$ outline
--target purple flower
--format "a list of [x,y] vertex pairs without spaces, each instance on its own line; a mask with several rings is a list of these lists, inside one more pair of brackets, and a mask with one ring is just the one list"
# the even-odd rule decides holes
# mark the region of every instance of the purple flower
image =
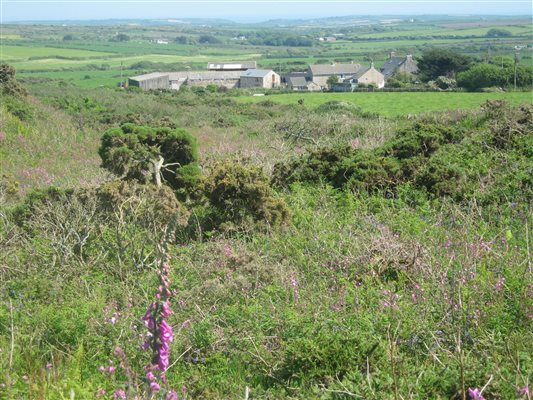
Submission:
[[161,315],[163,318],[167,318],[172,314],[172,310],[171,310],[169,301],[168,300],[162,303]]
[[171,390],[167,393],[166,400],[178,400],[178,396],[176,391],[172,390]]
[[123,353],[123,351],[121,347],[117,346],[114,351],[115,355],[117,356],[121,356]]
[[524,387],[518,390],[520,396],[530,397],[529,396],[529,388],[527,384]]
[[119,390],[115,390],[114,395],[114,399],[126,399],[126,394],[124,390],[120,389]]
[[154,381],[155,381],[156,378],[152,371],[149,371],[146,375],[146,379],[151,382]]
[[161,338],[162,342],[171,342],[173,339],[173,331],[171,326],[163,319],[160,324],[159,328],[160,330]]
[[151,309],[147,310],[145,314],[142,318],[142,319],[144,322],[146,327],[151,330],[155,328],[155,323],[151,310],[149,310]]
[[160,386],[159,384],[155,382],[151,382],[150,384],[150,388],[152,392],[158,392],[160,390]]
[[485,400],[485,398],[483,397],[481,392],[480,389],[476,388],[473,389],[471,388],[468,389],[469,396],[470,396],[472,400]]
[[46,369],[50,370],[50,369],[54,368],[53,367],[52,363],[47,363],[46,365]]
[[109,366],[107,370],[107,372],[111,375],[115,372],[116,368],[112,366]]
[[102,373],[106,372],[105,371],[105,367],[103,366],[99,366],[98,370]]

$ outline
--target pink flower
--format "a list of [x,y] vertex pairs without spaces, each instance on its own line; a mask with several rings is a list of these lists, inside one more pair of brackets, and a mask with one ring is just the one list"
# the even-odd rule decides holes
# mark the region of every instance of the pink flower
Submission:
[[154,374],[152,373],[154,372],[149,371],[146,375],[146,379],[151,382],[155,380],[156,378]]
[[52,363],[47,363],[46,365],[46,369],[50,370],[50,369],[54,368],[53,367]]
[[151,382],[150,384],[150,388],[152,392],[158,392],[160,390],[160,386],[159,384],[155,382]]
[[524,387],[518,390],[520,396],[523,397],[521,396],[529,397],[529,388],[527,384]]
[[111,375],[115,372],[116,368],[112,366],[109,366],[107,370],[107,372]]
[[126,394],[124,390],[120,389],[119,390],[115,390],[114,395],[114,399],[126,399]]
[[172,390],[171,390],[167,393],[166,400],[179,400],[176,391]]
[[105,367],[103,366],[99,366],[98,370],[102,373],[106,372],[105,371]]
[[96,397],[99,398],[105,395],[106,393],[106,391],[104,389],[100,388],[98,389],[97,389],[96,393]]
[[173,331],[171,326],[164,320],[162,320],[159,327],[161,335],[161,340],[164,342],[169,341],[167,342],[171,342],[173,339]]
[[485,400],[481,393],[480,389],[476,388],[475,389],[469,388],[468,390],[469,396],[470,396],[472,400]]
[[121,347],[117,346],[114,351],[114,354],[117,356],[119,356],[123,354],[123,349],[122,351]]
[[163,318],[167,318],[172,314],[172,310],[171,310],[169,301],[167,300],[162,304],[161,315]]

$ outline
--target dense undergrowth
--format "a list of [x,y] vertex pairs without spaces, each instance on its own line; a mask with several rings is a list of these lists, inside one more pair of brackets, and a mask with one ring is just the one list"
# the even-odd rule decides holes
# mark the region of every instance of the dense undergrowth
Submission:
[[[194,141],[177,126],[195,132],[200,125],[214,133],[224,131],[245,143],[276,144],[273,150],[263,146],[255,157],[228,157],[202,145],[203,134],[195,134],[201,151],[190,160],[197,168],[185,185],[156,185],[147,173],[151,163],[133,163],[135,175],[103,179],[96,185],[65,185],[53,189],[35,179],[39,192],[19,193],[15,175],[4,178],[0,230],[3,257],[0,267],[0,399],[113,398],[115,390],[124,390],[133,398],[133,387],[146,385],[144,367],[151,357],[140,349],[147,333],[141,319],[158,284],[158,259],[170,225],[174,236],[167,248],[174,295],[169,323],[175,331],[166,378],[181,398],[244,398],[247,387],[251,398],[465,399],[478,388],[486,399],[530,398],[527,388],[531,381],[533,296],[531,250],[532,115],[530,106],[512,108],[502,103],[488,103],[478,112],[429,115],[413,120],[386,121],[343,104],[332,104],[309,113],[310,122],[325,114],[319,125],[305,123],[305,107],[292,113],[272,104],[242,106],[213,97],[210,101],[185,93],[195,103],[173,110],[184,99],[170,93],[159,109],[150,110],[154,94],[119,93],[127,104],[145,104],[146,112],[133,115],[117,110],[108,122],[97,119],[107,111],[65,110],[59,94],[32,100],[37,114],[50,101],[69,125],[85,114],[83,131],[95,138],[94,154],[128,154],[129,162],[155,158],[166,150],[151,142],[147,153],[138,141],[124,141],[122,135],[140,131],[139,137],[182,139],[194,148]],[[246,122],[221,129],[211,115],[217,107],[224,110],[226,120],[238,117],[243,106],[247,113],[265,113],[268,117],[250,117],[250,124],[264,123],[269,128],[247,136],[237,131],[253,127]],[[13,149],[12,125],[40,127],[39,118],[25,122],[3,107],[7,137],[1,145]],[[185,111],[201,113],[210,110],[204,117],[185,124]],[[127,357],[128,369],[115,353],[118,345]],[[106,167],[113,170],[117,158],[110,157]],[[184,164],[173,170],[178,175]]]

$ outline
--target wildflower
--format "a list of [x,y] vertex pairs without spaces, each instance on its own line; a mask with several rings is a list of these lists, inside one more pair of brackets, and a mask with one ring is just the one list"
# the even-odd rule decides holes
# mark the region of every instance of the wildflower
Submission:
[[53,367],[52,363],[47,363],[46,365],[46,369],[49,370],[53,368]]
[[116,368],[112,366],[109,366],[107,370],[107,371],[111,376],[116,370]]
[[124,354],[124,353],[121,347],[117,346],[114,351],[114,352],[116,356],[120,356]]
[[152,373],[154,372],[149,371],[146,375],[146,379],[151,382],[155,380],[156,378],[154,374]]
[[530,394],[528,385],[526,384],[524,387],[518,390],[519,394],[521,397],[523,396],[527,398],[529,398],[529,396]]
[[177,394],[176,391],[172,390],[171,390],[167,393],[166,400],[177,400],[179,399]]
[[160,385],[156,382],[151,382],[150,384],[150,388],[152,392],[158,392],[160,389]]
[[162,304],[161,315],[163,318],[167,318],[172,314],[172,310],[171,310],[169,301],[167,300]]
[[98,388],[96,392],[96,397],[98,398],[103,397],[106,393],[106,391],[104,389],[100,388]]
[[468,389],[469,396],[470,396],[472,400],[485,400],[485,398],[483,397],[481,392],[480,389],[476,388],[473,389],[471,388]]
[[501,277],[494,286],[494,289],[498,292],[499,292],[503,289],[505,281],[505,278],[503,277]]
[[126,399],[126,394],[124,390],[120,389],[116,390],[115,390],[114,394],[114,398],[115,400],[120,399]]
[[105,368],[104,366],[99,366],[98,370],[102,373],[104,373],[106,369]]

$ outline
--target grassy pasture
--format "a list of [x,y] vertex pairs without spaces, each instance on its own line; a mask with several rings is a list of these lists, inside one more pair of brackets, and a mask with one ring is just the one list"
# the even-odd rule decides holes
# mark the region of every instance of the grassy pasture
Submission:
[[531,26],[512,26],[496,26],[480,27],[461,29],[429,27],[405,30],[391,31],[358,35],[359,38],[383,38],[398,37],[421,36],[445,36],[454,35],[458,37],[473,36],[477,36],[484,37],[489,29],[494,28],[498,28],[506,30],[517,36],[530,36],[532,33]]
[[[95,57],[95,58],[80,60],[71,60],[52,58],[46,58],[35,60],[29,60],[10,63],[19,71],[51,71],[65,69],[74,69],[79,70],[86,69],[89,64],[107,64],[112,68],[120,67],[121,63],[126,67],[132,64],[143,61],[147,61],[165,63],[180,63],[207,62],[211,60],[222,60],[227,58],[221,56],[217,57],[204,55],[189,56],[173,55],[150,54],[137,56],[121,57],[115,56],[111,58]],[[259,57],[261,54],[247,54],[238,56],[243,59],[251,59]]]
[[504,99],[514,104],[533,103],[533,93],[529,92],[494,93],[461,93],[423,92],[419,93],[409,92],[378,92],[370,93],[358,92],[356,93],[296,93],[272,95],[263,97],[238,97],[237,100],[243,102],[258,102],[269,100],[282,104],[298,104],[298,100],[303,99],[306,106],[317,107],[327,102],[334,101],[341,101],[354,103],[364,111],[377,113],[384,116],[398,116],[436,111],[442,111],[454,109],[473,109],[489,99]]
[[4,45],[1,46],[2,54],[2,61],[7,61],[11,62],[25,60],[23,61],[37,62],[42,60],[28,60],[33,57],[45,57],[53,59],[53,58],[62,57],[77,59],[84,58],[84,59],[104,57],[108,57],[113,55],[113,53],[107,52],[88,50],[68,49],[64,48],[44,47],[18,46]]

